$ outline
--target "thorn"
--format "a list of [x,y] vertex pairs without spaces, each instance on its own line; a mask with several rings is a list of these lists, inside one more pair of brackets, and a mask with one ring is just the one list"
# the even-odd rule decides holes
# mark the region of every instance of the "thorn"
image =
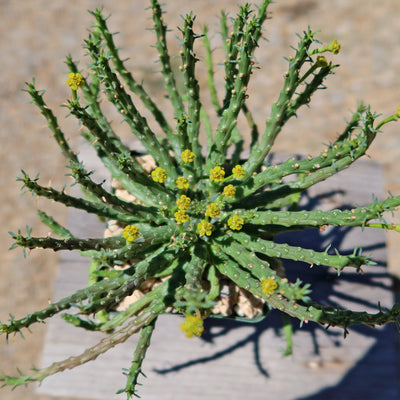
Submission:
[[345,326],[344,329],[344,339],[346,339],[346,338],[349,333],[349,332]]

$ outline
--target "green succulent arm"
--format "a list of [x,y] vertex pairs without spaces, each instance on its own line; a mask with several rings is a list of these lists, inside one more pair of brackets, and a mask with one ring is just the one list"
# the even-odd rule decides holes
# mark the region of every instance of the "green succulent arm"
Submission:
[[400,196],[393,196],[381,201],[376,200],[369,204],[361,207],[357,207],[349,210],[339,210],[323,211],[319,210],[309,211],[274,211],[270,210],[266,211],[242,210],[236,210],[238,216],[242,217],[251,224],[266,226],[264,225],[288,227],[297,227],[300,229],[305,229],[313,227],[320,227],[328,225],[337,226],[352,226],[365,227],[369,221],[376,219],[381,220],[384,212],[393,210],[393,208],[400,206]]
[[220,273],[228,277],[239,286],[244,287],[248,287],[252,292],[265,299],[271,307],[284,312],[306,323],[313,321],[323,325],[342,327],[346,332],[348,327],[359,324],[363,324],[371,326],[382,325],[390,322],[398,324],[398,319],[400,315],[400,306],[397,304],[390,309],[385,310],[381,309],[378,313],[372,314],[365,312],[352,311],[329,307],[322,306],[308,300],[305,305],[300,301],[293,302],[289,300],[283,295],[278,292],[270,295],[263,293],[259,280],[252,277],[247,271],[236,268],[236,262],[221,251],[217,246],[213,246],[212,250],[215,256],[223,262],[218,262],[217,267]]
[[[247,85],[249,81],[251,72],[254,64],[253,55],[262,31],[262,27],[263,23],[267,17],[267,7],[271,1],[263,1],[259,9],[258,15],[252,19],[248,20],[249,13],[246,6],[242,7],[238,19],[243,18],[243,25],[240,27],[243,33],[235,37],[232,47],[237,48],[237,56],[233,59],[226,60],[226,64],[231,62],[237,64],[237,68],[234,75],[230,74],[226,76],[235,76],[233,83],[227,83],[227,94],[232,85],[231,93],[226,95],[224,102],[223,110],[219,124],[215,134],[215,140],[211,148],[209,149],[205,168],[206,172],[210,171],[215,165],[222,165],[226,159],[226,155],[232,132],[236,125],[237,117],[246,100]],[[230,101],[227,103],[228,97]]]
[[123,60],[120,58],[118,49],[114,42],[113,36],[109,31],[106,19],[102,14],[102,10],[98,9],[93,12],[89,11],[96,18],[96,30],[99,32],[103,39],[112,59],[113,64],[116,70],[128,86],[130,90],[138,96],[146,107],[152,113],[159,125],[170,140],[173,138],[173,130],[165,118],[162,112],[153,101],[142,85],[136,81],[131,73],[126,68]]
[[[111,208],[107,203],[101,202],[97,202],[95,203],[84,199],[71,196],[65,193],[64,190],[57,190],[51,187],[46,187],[42,186],[37,183],[38,178],[32,179],[22,170],[23,177],[17,179],[23,183],[23,189],[26,189],[38,196],[46,197],[47,198],[63,204],[68,207],[72,207],[86,211],[86,212],[95,214],[99,216],[126,222],[132,222],[138,219],[133,215],[120,212]],[[139,206],[138,210],[140,210]]]
[[153,304],[139,314],[135,319],[125,326],[104,338],[97,344],[89,348],[79,355],[70,357],[62,361],[56,362],[46,368],[40,369],[35,369],[32,374],[15,377],[4,375],[0,375],[0,380],[6,385],[14,386],[14,387],[32,382],[40,382],[47,377],[53,375],[58,372],[73,368],[95,359],[99,356],[118,344],[125,342],[128,338],[141,329],[151,324],[156,317],[165,310],[165,305],[158,302]]

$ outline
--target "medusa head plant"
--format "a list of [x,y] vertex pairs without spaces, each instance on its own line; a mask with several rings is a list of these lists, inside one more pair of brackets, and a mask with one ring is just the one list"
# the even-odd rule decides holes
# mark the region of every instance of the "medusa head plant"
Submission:
[[[400,230],[398,225],[385,223],[383,214],[394,210],[400,203],[400,195],[349,210],[305,211],[297,207],[303,193],[311,186],[343,170],[365,154],[377,134],[385,124],[398,118],[398,112],[377,122],[379,116],[364,105],[359,105],[341,135],[318,155],[272,165],[267,160],[275,140],[287,121],[298,113],[301,106],[308,105],[314,92],[324,87],[324,81],[337,67],[332,60],[341,48],[336,39],[326,46],[317,41],[315,32],[309,29],[299,36],[298,44],[288,59],[282,89],[272,107],[261,135],[246,104],[249,81],[255,66],[254,53],[261,38],[270,0],[263,0],[255,12],[246,3],[232,20],[221,14],[222,47],[224,51],[225,88],[223,95],[217,93],[214,81],[212,55],[206,29],[200,35],[193,31],[194,16],[185,15],[181,29],[180,68],[173,72],[166,42],[167,30],[159,3],[151,0],[153,24],[165,90],[175,113],[170,122],[145,90],[125,67],[101,10],[92,11],[95,23],[84,45],[90,58],[87,70],[80,70],[69,56],[66,62],[70,70],[67,81],[73,93],[65,105],[81,125],[81,134],[94,148],[113,179],[114,190],[107,190],[103,183],[97,183],[67,141],[53,113],[44,101],[44,93],[35,87],[35,82],[26,85],[34,104],[39,108],[69,164],[71,178],[82,187],[82,197],[72,197],[66,191],[40,185],[38,177],[32,178],[25,173],[19,178],[26,191],[99,216],[114,226],[113,234],[103,238],[81,239],[78,232],[70,232],[43,211],[39,211],[40,219],[52,230],[52,237],[34,237],[30,232],[13,234],[14,247],[77,251],[91,259],[89,286],[24,317],[0,324],[0,332],[8,336],[65,311],[63,318],[81,329],[99,330],[108,334],[102,341],[82,354],[17,377],[0,376],[5,385],[20,385],[32,381],[41,381],[49,375],[87,362],[136,333],[141,336],[122,391],[133,396],[144,357],[158,316],[167,312],[183,314],[182,331],[189,337],[202,335],[204,319],[219,315],[256,319],[274,309],[303,322],[313,321],[323,325],[347,328],[354,324],[380,325],[392,322],[397,323],[400,308],[382,309],[376,314],[326,307],[312,300],[312,287],[298,279],[292,282],[287,279],[280,258],[299,261],[324,268],[334,268],[338,274],[346,267],[361,271],[374,262],[357,248],[351,255],[343,255],[332,249],[321,252],[274,241],[274,236],[282,232],[323,227],[329,225]],[[101,102],[110,101],[142,145],[152,165],[150,169],[143,164],[144,154],[129,148],[119,138],[102,109]],[[211,120],[200,100],[200,89],[195,70],[197,61],[195,45],[203,43],[208,74],[208,87],[215,114]],[[236,310],[225,313],[221,311],[226,285],[235,287],[258,311],[248,316]],[[243,157],[244,137],[237,127],[239,113],[245,114],[252,135],[247,158]],[[140,100],[154,120],[150,125],[134,103]],[[141,289],[143,294],[124,308],[118,307],[123,300]],[[202,147],[199,140],[200,131],[205,132],[207,145]]]

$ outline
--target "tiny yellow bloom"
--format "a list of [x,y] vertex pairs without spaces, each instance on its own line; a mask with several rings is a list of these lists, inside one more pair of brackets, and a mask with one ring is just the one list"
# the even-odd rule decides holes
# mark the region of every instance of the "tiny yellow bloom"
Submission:
[[156,182],[161,183],[163,183],[167,178],[167,174],[165,170],[163,168],[157,167],[156,169],[151,172],[152,179]]
[[229,198],[233,198],[236,192],[236,191],[235,187],[231,184],[230,184],[225,187],[224,186],[223,194],[224,196]]
[[327,59],[323,56],[317,56],[317,60],[316,63],[318,67],[324,68],[328,66],[329,65]]
[[70,86],[72,90],[77,91],[79,87],[83,86],[84,84],[84,80],[83,76],[79,73],[72,73],[72,72],[68,74],[68,77],[66,81],[69,86]]
[[181,195],[179,199],[176,202],[177,205],[180,210],[186,210],[190,207],[191,201],[192,200],[188,197],[184,195]]
[[194,161],[195,155],[191,150],[187,149],[181,153],[181,157],[184,163],[190,163]]
[[397,117],[399,117],[400,119],[400,104],[397,108],[397,115],[396,113]]
[[234,215],[228,219],[228,226],[233,230],[241,230],[243,226],[244,222],[244,219],[236,215]]
[[189,220],[189,216],[190,215],[186,214],[185,210],[179,209],[174,215],[177,223],[183,223],[188,221]]
[[128,245],[131,241],[132,242],[139,237],[139,229],[137,226],[133,225],[129,225],[124,228],[123,233],[122,235],[124,239],[126,239]]
[[272,295],[274,292],[278,287],[278,285],[273,278],[266,278],[268,279],[264,279],[261,283],[262,291],[267,295]]
[[181,324],[181,329],[185,334],[188,338],[192,338],[194,335],[200,337],[204,331],[203,320],[202,318],[194,315],[188,315],[185,317],[185,321]]
[[212,232],[212,224],[206,221],[207,220],[202,220],[198,223],[197,228],[197,233],[201,236],[206,236],[204,235],[210,236]]
[[189,188],[189,183],[188,179],[182,176],[179,176],[175,181],[175,183],[179,190],[180,189],[185,189]]
[[245,169],[241,166],[239,165],[237,165],[233,168],[232,173],[236,179],[240,179],[244,177],[245,175]]
[[326,50],[329,51],[330,51],[335,54],[338,54],[341,48],[341,46],[335,38],[331,43],[331,44],[327,46]]
[[210,217],[213,218],[214,218],[220,215],[220,210],[216,203],[212,203],[206,206],[206,210],[205,215]]
[[210,178],[211,180],[216,182],[220,182],[224,179],[225,175],[225,173],[224,169],[219,166],[216,167],[210,170]]

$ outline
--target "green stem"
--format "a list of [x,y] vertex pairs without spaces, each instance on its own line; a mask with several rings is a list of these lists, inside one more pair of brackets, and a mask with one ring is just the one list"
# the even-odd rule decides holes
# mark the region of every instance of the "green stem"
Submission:
[[356,226],[363,227],[367,226],[388,229],[396,229],[396,225],[377,223],[369,223],[370,220],[379,219],[384,211],[391,211],[400,205],[400,196],[395,196],[379,202],[375,201],[367,205],[349,210],[339,210],[323,211],[319,210],[309,211],[273,211],[236,210],[238,216],[244,218],[246,222],[257,225],[274,225],[286,227],[293,227],[297,226],[300,229],[306,229],[312,227],[319,227],[327,225],[338,226]]
[[102,187],[102,184],[95,183],[90,177],[90,173],[86,172],[81,163],[77,163],[71,162],[72,176],[83,188],[93,194],[96,200],[121,213],[126,214],[130,214],[132,217],[131,221],[134,221],[135,217],[138,221],[143,220],[150,220],[158,224],[165,222],[165,219],[159,215],[158,210],[154,207],[147,207],[131,202],[125,201],[110,193]]
[[[127,146],[123,144],[121,140],[117,135],[107,120],[100,107],[99,95],[100,89],[100,80],[97,74],[92,74],[90,83],[87,79],[84,80],[84,84],[81,89],[82,89],[87,106],[88,113],[97,120],[102,129],[112,141],[116,147],[118,147],[120,153],[130,152]],[[77,65],[72,60],[71,56],[67,56],[66,63],[71,72],[75,73],[79,72]],[[95,38],[92,40],[101,40],[94,33]]]
[[[310,99],[309,95],[318,88],[318,82],[330,72],[331,67],[322,68],[316,80],[315,76],[312,84],[307,85],[305,90],[298,95],[298,100],[291,101],[299,85],[299,72],[304,63],[309,60],[308,50],[313,41],[314,32],[308,30],[304,35],[300,42],[297,50],[295,56],[289,59],[289,70],[287,71],[283,87],[278,99],[272,106],[271,114],[266,123],[266,128],[259,144],[255,146],[245,165],[246,173],[247,178],[251,177],[253,173],[257,171],[269,153],[274,143],[284,124],[288,119],[296,114],[296,110],[302,104],[306,104]],[[307,93],[306,97],[303,93]]]
[[144,326],[141,330],[139,339],[135,350],[133,359],[129,370],[127,374],[127,382],[125,388],[122,390],[129,396],[136,395],[135,391],[139,375],[142,371],[142,364],[146,355],[146,352],[150,345],[151,337],[154,331],[155,325],[157,318],[154,318],[148,325]]
[[203,28],[203,43],[205,51],[205,60],[207,68],[207,81],[211,99],[212,105],[213,103],[214,108],[217,113],[220,111],[220,107],[214,79],[214,72],[213,65],[212,52],[208,35],[208,27],[206,24]]
[[395,115],[392,115],[383,120],[377,125],[375,129],[378,130],[384,125],[388,123],[393,121],[397,121],[399,117],[399,115],[397,114],[393,114]]
[[[231,134],[237,123],[237,117],[246,100],[247,87],[254,64],[253,55],[262,33],[262,26],[267,16],[267,7],[271,1],[264,0],[259,9],[258,16],[242,26],[237,27],[237,36],[233,44],[232,57],[236,54],[234,67],[227,66],[228,71],[225,75],[230,78],[227,80],[227,94],[225,98],[222,115],[216,132],[214,144],[209,150],[207,158],[205,171],[207,172],[217,165],[223,165],[226,159],[226,153],[230,143]],[[247,5],[241,9],[241,15],[243,14],[244,21],[247,20],[248,12]],[[231,84],[228,80],[233,79]]]
[[323,265],[333,267],[340,273],[346,266],[353,267],[360,271],[362,265],[375,265],[368,257],[361,256],[361,249],[355,249],[352,255],[347,256],[336,254],[338,255],[331,255],[326,252],[319,252],[312,250],[294,246],[291,246],[285,243],[276,243],[272,241],[260,239],[260,238],[255,239],[251,236],[243,232],[236,233],[232,233],[232,237],[239,242],[246,248],[254,252],[259,252],[267,256],[299,261],[318,266]]
[[105,323],[101,325],[101,331],[106,332],[124,324],[128,319],[136,315],[144,309],[144,308],[149,306],[152,301],[156,299],[161,297],[165,289],[168,284],[168,280],[167,280],[156,287],[154,287],[147,293],[142,297],[131,304],[124,310],[115,315],[112,319]]
[[166,148],[161,146],[157,138],[147,122],[146,118],[140,114],[134,104],[130,95],[128,94],[116,75],[112,70],[109,64],[109,56],[102,51],[90,39],[85,43],[96,67],[97,72],[105,84],[107,96],[110,101],[124,117],[124,121],[129,125],[133,134],[139,139],[150,155],[158,161],[159,166],[165,169],[171,178],[176,178],[176,173],[173,162]]
[[113,39],[113,35],[110,33],[106,23],[106,20],[103,16],[101,10],[97,10],[91,13],[96,19],[96,27],[103,37],[112,58],[113,64],[115,68],[122,77],[132,92],[136,94],[141,100],[148,110],[152,113],[159,125],[170,139],[172,138],[173,130],[167,122],[162,112],[152,100],[141,84],[137,83],[130,72],[126,68],[119,55],[118,49],[115,44]]
[[10,385],[17,386],[25,384],[29,382],[41,382],[46,378],[57,373],[68,369],[72,369],[87,362],[95,359],[100,355],[106,352],[118,344],[125,342],[132,335],[144,327],[150,325],[157,316],[165,311],[165,306],[161,303],[157,303],[145,310],[134,320],[124,327],[114,333],[107,336],[94,346],[90,347],[78,356],[72,356],[62,361],[56,362],[45,368],[38,370],[29,375],[22,375],[17,377],[5,376],[0,376],[0,381],[3,381],[5,385]]
[[36,90],[34,81],[33,83],[27,83],[28,88],[27,91],[31,97],[34,104],[39,108],[41,113],[45,118],[47,122],[48,126],[53,133],[54,137],[59,145],[64,156],[69,159],[76,161],[78,161],[76,154],[72,151],[67,142],[65,135],[59,126],[57,119],[50,108],[48,107],[43,98],[44,91],[40,91]]
[[178,90],[174,74],[171,67],[170,58],[168,53],[166,37],[167,29],[166,25],[164,23],[163,13],[159,3],[157,0],[151,0],[152,16],[153,16],[154,28],[157,38],[156,46],[159,56],[162,68],[162,73],[164,77],[164,85],[175,111],[175,116],[177,117],[185,112],[181,96]]
[[78,198],[68,195],[64,192],[64,189],[60,191],[50,187],[45,187],[38,184],[36,179],[31,179],[23,170],[24,178],[17,178],[24,183],[23,187],[34,193],[38,196],[46,197],[47,198],[63,204],[68,207],[72,207],[83,210],[89,213],[95,214],[99,216],[118,220],[124,222],[129,222],[136,221],[137,217],[114,210],[106,204],[97,202],[95,203],[84,199]]
[[181,53],[182,63],[182,70],[185,84],[187,101],[188,101],[188,113],[189,123],[187,127],[187,134],[191,149],[195,155],[194,164],[194,174],[193,179],[195,183],[202,174],[202,172],[204,161],[201,151],[201,146],[199,142],[200,120],[200,111],[202,107],[200,101],[200,91],[198,82],[195,75],[195,65],[198,60],[195,55],[194,50],[194,42],[199,36],[193,32],[193,27],[194,17],[189,13],[184,20],[184,26],[182,30],[182,49]]
[[322,306],[318,304],[310,302],[304,305],[299,302],[293,302],[278,294],[274,294],[267,296],[262,291],[260,283],[257,279],[252,278],[247,272],[238,268],[236,262],[226,257],[217,246],[212,246],[212,250],[214,254],[220,261],[215,264],[220,273],[226,276],[239,286],[244,287],[256,296],[265,299],[271,307],[286,313],[296,318],[305,323],[313,321],[323,325],[342,327],[346,330],[349,326],[362,324],[372,326],[379,325],[383,325],[390,322],[398,324],[398,319],[400,315],[400,307],[397,303],[392,309],[386,310],[381,310],[377,313],[373,314]]

